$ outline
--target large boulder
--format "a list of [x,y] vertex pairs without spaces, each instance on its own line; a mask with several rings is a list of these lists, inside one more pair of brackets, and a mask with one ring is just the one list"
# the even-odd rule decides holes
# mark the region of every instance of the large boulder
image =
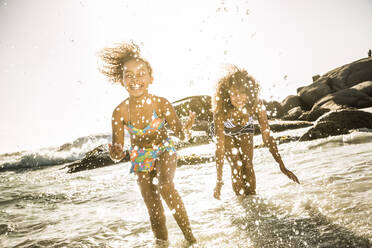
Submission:
[[329,85],[326,83],[330,80],[326,78],[322,80],[320,79],[316,82],[308,86],[304,87],[303,87],[299,90],[298,95],[302,100],[305,104],[311,108],[318,100],[327,95],[333,92]]
[[350,88],[352,89],[359,90],[357,91],[362,92],[367,95],[371,97],[372,97],[372,81],[367,81],[360,83]]
[[[297,129],[312,126],[313,124],[312,122],[304,121],[289,121],[275,120],[271,120],[273,121],[269,121],[270,130],[274,132],[279,132],[287,130]],[[257,125],[255,125],[256,129],[256,134],[259,134],[259,126]]]
[[293,108],[290,110],[288,112],[285,116],[282,117],[283,120],[297,120],[303,113],[303,111],[300,106]]
[[355,108],[363,108],[372,107],[372,97],[370,97],[366,94],[357,90],[350,88],[351,89],[347,89],[339,91],[326,97],[320,101],[315,105],[323,108],[327,108],[333,110],[344,108],[352,107]]
[[332,79],[330,82],[330,87],[335,90],[339,90],[351,87],[362,82],[367,81],[372,79],[372,58],[364,58],[353,62],[334,69],[321,76],[321,77],[318,81],[322,79],[327,78]]
[[302,101],[300,96],[294,95],[290,95],[284,99],[281,104],[281,109],[284,115],[288,114],[288,111],[296,107],[299,107],[304,108],[304,102]]
[[372,81],[365,81],[347,89],[344,89],[328,95],[322,98],[316,103],[314,105],[311,110],[301,115],[298,119],[301,120],[314,121],[316,120],[325,113],[331,111],[349,108],[357,108],[359,109],[368,107],[372,107]]
[[319,138],[324,138],[330,136],[345,134],[352,129],[365,128],[372,129],[372,113],[364,111],[353,109],[343,109],[329,112],[318,119],[314,126],[307,131],[299,140],[302,141],[311,140]]
[[350,64],[348,70],[348,76],[345,83],[347,87],[351,87],[365,81],[372,80],[372,58],[366,58],[358,61],[356,61]]
[[329,136],[334,136],[348,133],[348,130],[344,128],[340,125],[337,123],[333,121],[319,121],[315,126],[311,128],[304,134],[300,137],[299,141],[305,141],[317,139],[321,138],[325,138]]
[[330,109],[318,107],[314,108],[314,106],[311,110],[304,113],[297,119],[299,120],[312,122],[315,121],[324,114],[330,111]]
[[199,131],[203,131],[208,132],[209,128],[209,124],[213,119],[213,114],[211,108],[211,97],[206,95],[199,96],[193,96],[181,99],[172,103],[173,107],[174,107],[177,114],[182,120],[188,118],[190,110],[196,113],[195,121],[192,130]]
[[268,101],[263,100],[263,102],[265,106],[267,113],[267,115],[269,119],[273,119],[282,117],[283,113],[283,109],[282,108],[281,103],[280,103],[276,101],[272,101],[266,102]]
[[[107,166],[111,165],[115,164],[114,163],[109,156],[108,147],[107,145],[101,145],[90,151],[86,153],[84,158],[80,160],[71,163],[66,166],[68,169],[67,173],[73,173],[85,170],[89,170]],[[126,155],[122,160],[121,162],[125,162],[129,161],[129,152],[125,151]]]
[[174,107],[176,112],[179,117],[185,117],[189,116],[189,112],[190,110],[196,113],[196,121],[211,121],[213,118],[213,114],[211,110],[211,97],[206,95],[203,95],[199,96],[193,96],[181,99],[172,103],[173,107]]
[[342,66],[330,71],[318,78],[317,77],[315,82],[307,86],[299,88],[297,92],[303,101],[311,108],[318,101],[329,94],[352,87],[362,82],[372,80],[372,58],[365,58]]

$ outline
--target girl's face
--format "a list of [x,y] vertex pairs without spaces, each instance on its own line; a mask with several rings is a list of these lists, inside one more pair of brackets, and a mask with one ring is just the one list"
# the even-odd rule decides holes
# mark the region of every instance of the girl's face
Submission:
[[236,108],[240,109],[244,107],[247,103],[249,99],[248,100],[248,95],[240,90],[236,88],[231,88],[229,92],[230,100],[233,106]]
[[139,97],[145,94],[148,94],[148,86],[152,83],[153,79],[151,75],[148,67],[146,63],[141,60],[133,59],[124,64],[123,75],[123,80],[122,84],[128,92],[130,96]]

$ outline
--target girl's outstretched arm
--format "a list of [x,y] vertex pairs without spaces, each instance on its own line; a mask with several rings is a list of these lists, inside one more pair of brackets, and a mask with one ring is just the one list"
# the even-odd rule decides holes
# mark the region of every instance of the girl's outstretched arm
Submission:
[[267,117],[266,110],[262,102],[263,101],[259,101],[257,108],[258,121],[259,121],[262,136],[264,144],[268,147],[272,155],[276,162],[278,162],[281,172],[291,179],[292,180],[297,183],[300,183],[296,175],[286,168],[278,151],[277,145],[274,139],[270,133],[270,128]]
[[123,152],[124,142],[124,112],[123,103],[122,103],[113,111],[112,118],[112,144],[113,145],[109,144],[109,153],[110,157],[114,162],[118,162],[121,160],[125,157],[125,153]]
[[221,117],[214,117],[215,133],[217,141],[216,146],[216,153],[215,151],[216,159],[216,166],[217,176],[216,185],[214,189],[214,198],[219,199],[220,199],[220,193],[223,183],[223,179],[222,181],[223,175],[224,156],[225,154],[225,147],[224,132],[223,121]]
[[194,123],[195,117],[195,113],[194,113],[190,111],[189,119],[188,120],[185,124],[186,125],[182,125],[181,121],[178,117],[173,107],[170,103],[169,101],[164,98],[159,98],[160,100],[160,107],[162,111],[162,112],[165,116],[166,121],[169,126],[170,129],[174,132],[175,136],[176,136],[182,140],[186,140],[185,139],[190,137],[190,130],[192,126]]

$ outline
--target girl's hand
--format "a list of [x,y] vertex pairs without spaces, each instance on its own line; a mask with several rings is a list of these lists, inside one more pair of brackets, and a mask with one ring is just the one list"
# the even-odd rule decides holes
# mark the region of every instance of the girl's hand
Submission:
[[296,175],[285,167],[286,166],[282,165],[280,167],[281,172],[287,176],[289,178],[295,182],[299,184],[300,184],[300,183]]
[[220,200],[221,189],[223,184],[223,182],[217,182],[215,187],[214,190],[214,195],[213,193],[214,198]]
[[115,162],[119,162],[120,161],[125,157],[125,153],[123,151],[123,146],[121,144],[117,143],[116,143],[112,145],[110,144],[108,144],[109,150],[109,155],[111,159]]

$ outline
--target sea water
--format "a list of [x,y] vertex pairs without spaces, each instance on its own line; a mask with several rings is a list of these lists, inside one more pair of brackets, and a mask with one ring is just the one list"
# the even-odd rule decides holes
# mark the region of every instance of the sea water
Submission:
[[[267,148],[254,149],[254,165],[257,181],[257,195],[248,197],[238,197],[232,192],[229,165],[225,162],[223,179],[225,183],[221,193],[221,200],[214,199],[213,194],[216,178],[215,162],[178,167],[174,181],[187,209],[194,234],[199,242],[192,247],[370,247],[372,238],[372,133],[356,131],[349,134],[305,142],[293,142],[279,145],[279,151],[287,168],[294,172],[302,183],[298,186],[282,174]],[[133,174],[129,174],[129,163],[123,163],[68,175],[63,163],[81,158],[84,153],[96,145],[107,142],[102,136],[101,139],[89,139],[78,146],[72,146],[64,150],[53,148],[28,154],[27,152],[3,155],[0,158],[3,170],[0,174],[0,247],[156,247],[150,225],[148,215]],[[169,209],[165,206],[169,236],[169,247],[187,247],[182,234],[173,218]],[[179,155],[194,154],[208,154],[213,156],[215,145],[214,143],[178,150]],[[297,135],[305,130],[286,131],[276,135]],[[256,144],[262,142],[261,136],[254,136]]]

